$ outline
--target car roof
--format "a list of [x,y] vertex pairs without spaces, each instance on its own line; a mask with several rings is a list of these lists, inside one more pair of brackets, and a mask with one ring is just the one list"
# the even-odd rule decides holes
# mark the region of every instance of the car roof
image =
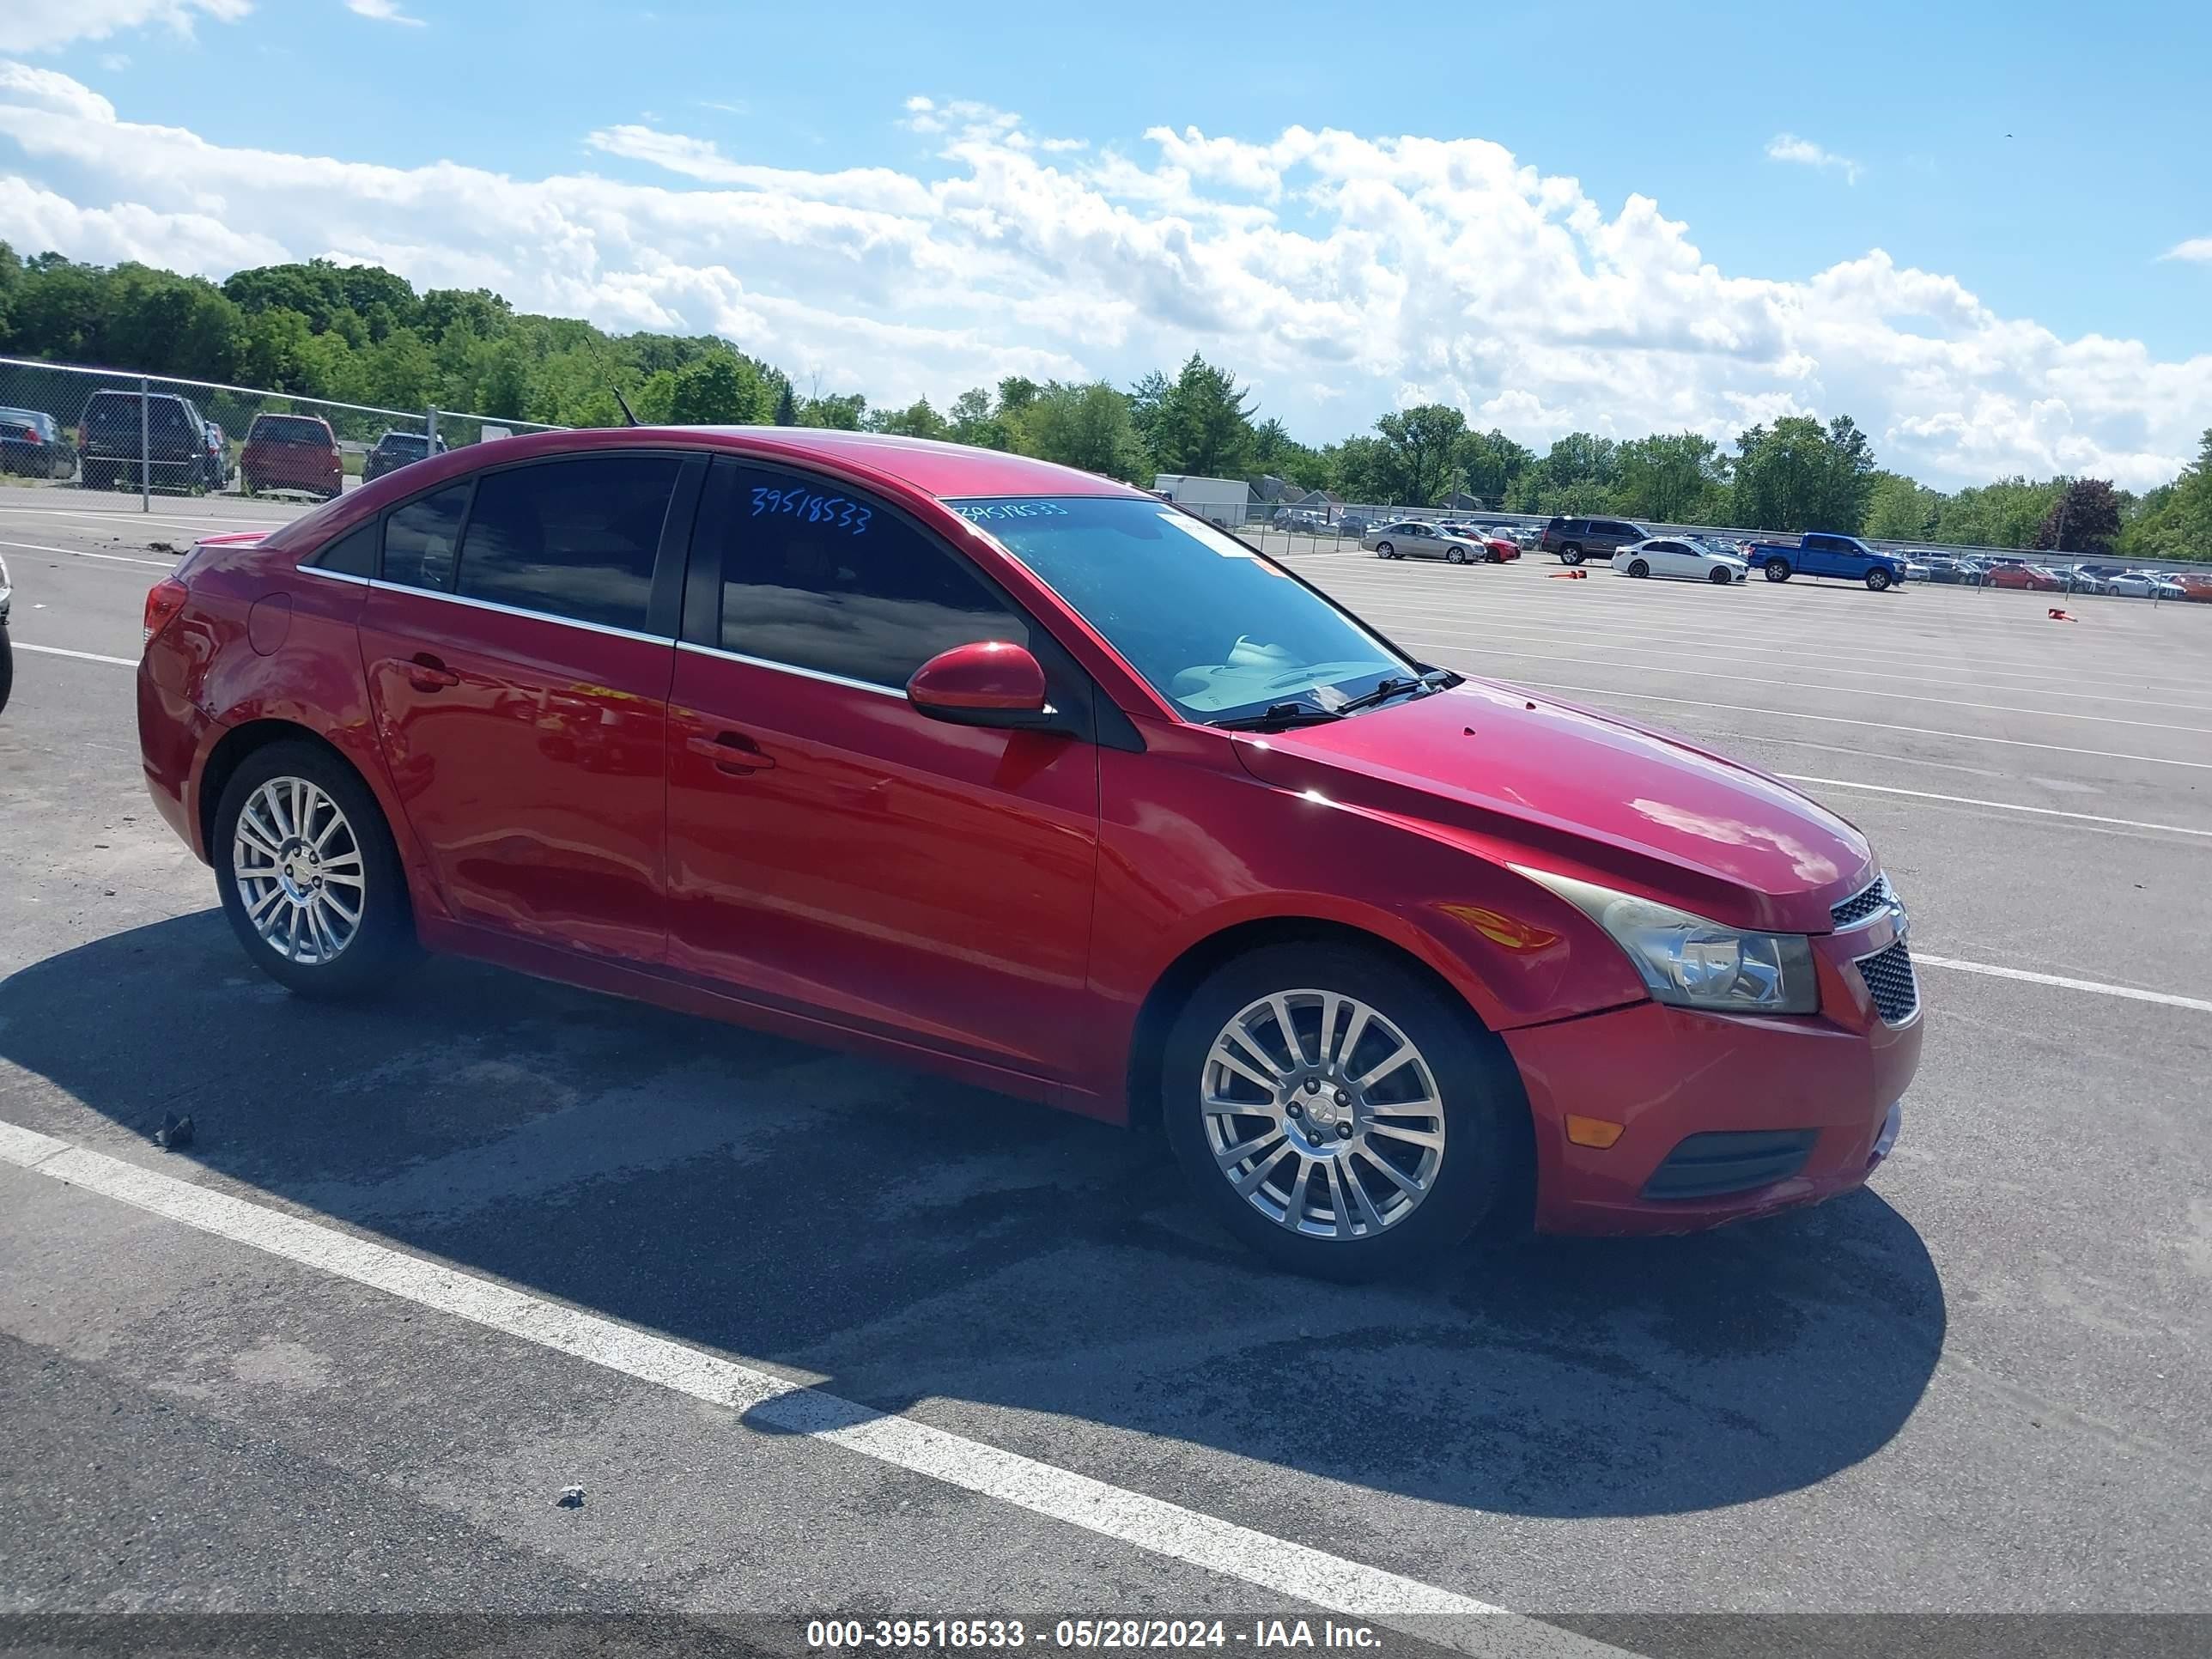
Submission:
[[946,441],[837,429],[772,427],[680,427],[596,429],[501,441],[503,445],[553,439],[631,441],[678,439],[740,453],[772,455],[803,462],[812,459],[893,477],[916,490],[944,499],[1002,495],[1085,495],[1158,499],[1133,486],[1045,460]]

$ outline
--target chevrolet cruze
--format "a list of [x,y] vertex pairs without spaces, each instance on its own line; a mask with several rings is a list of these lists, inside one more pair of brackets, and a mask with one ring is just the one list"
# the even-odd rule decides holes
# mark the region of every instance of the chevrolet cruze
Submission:
[[1220,1224],[1291,1267],[1351,1277],[1420,1256],[1488,1224],[1590,1232],[1678,1232],[1827,1198],[1861,1184],[1895,1139],[1923,1027],[1904,910],[1855,828],[1774,779],[1674,737],[1417,659],[1253,548],[1157,499],[1103,478],[987,450],[836,431],[636,428],[520,437],[422,459],[276,530],[203,542],[148,598],[137,697],[144,769],[160,811],[214,871],[222,906],[248,956],[297,993],[349,997],[389,986],[419,945],[911,1063],[1113,1122],[1156,1120]]

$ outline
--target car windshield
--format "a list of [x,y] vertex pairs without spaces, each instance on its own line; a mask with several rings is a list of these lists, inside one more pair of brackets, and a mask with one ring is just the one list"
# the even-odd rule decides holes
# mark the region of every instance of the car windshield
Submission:
[[946,504],[986,532],[1063,598],[1158,691],[1188,718],[1204,722],[1255,714],[1287,702],[1332,710],[1389,678],[1410,678],[1420,672],[1344,612],[1253,550],[1202,521],[1155,501],[1132,498],[974,499]]

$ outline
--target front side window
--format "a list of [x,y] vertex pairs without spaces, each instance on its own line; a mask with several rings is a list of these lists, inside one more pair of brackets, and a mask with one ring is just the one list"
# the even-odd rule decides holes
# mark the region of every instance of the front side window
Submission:
[[722,584],[720,638],[722,648],[747,656],[882,687],[902,688],[924,661],[958,645],[988,640],[1030,645],[1030,626],[954,554],[881,505],[830,482],[774,469],[747,465],[725,469],[716,483],[722,510],[704,533],[720,537]]
[[395,510],[386,521],[380,577],[387,582],[436,592],[453,592],[456,550],[461,523],[468,504],[470,485],[460,484],[434,492]]
[[643,631],[662,530],[681,463],[672,456],[617,455],[573,459],[489,472],[480,477],[459,562],[458,591],[462,596],[574,620]]
[[1331,709],[1388,677],[1408,678],[1419,671],[1319,594],[1236,539],[1157,502],[1136,497],[965,500],[946,505],[988,532],[1054,590],[1107,640],[1135,672],[1187,717],[1200,722],[1263,713],[1274,704],[1304,702]]

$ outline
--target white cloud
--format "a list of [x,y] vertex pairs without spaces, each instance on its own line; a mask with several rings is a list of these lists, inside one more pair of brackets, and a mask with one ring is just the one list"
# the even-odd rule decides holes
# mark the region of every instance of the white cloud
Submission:
[[204,17],[224,22],[236,22],[251,10],[250,0],[71,0],[69,4],[50,5],[15,0],[9,7],[8,45],[12,50],[33,52],[51,50],[81,41],[105,39],[123,31],[152,24],[162,25],[181,35],[191,36],[196,20]]
[[129,70],[131,60],[129,55],[118,52],[107,52],[100,55],[98,60],[99,65],[102,70],[110,73],[120,73]]
[[424,19],[400,11],[395,0],[343,0],[347,9],[358,15],[374,21],[416,27],[424,27]]
[[862,391],[878,403],[938,402],[1007,374],[1129,380],[1197,350],[1232,368],[1299,436],[1334,439],[1395,404],[1439,398],[1536,447],[1577,427],[1618,436],[1689,428],[1721,440],[1782,413],[1852,414],[1887,464],[1948,487],[2011,472],[2087,471],[2139,489],[2173,477],[2212,422],[2212,355],[2161,360],[2141,343],[2094,335],[2065,339],[2029,319],[1996,313],[1957,276],[1912,268],[1877,248],[1798,283],[1721,270],[1648,196],[1609,206],[1490,141],[1400,137],[1295,127],[1261,144],[1164,128],[1136,149],[1070,153],[983,103],[916,99],[887,114],[926,129],[938,154],[923,166],[815,171],[763,165],[710,140],[646,125],[608,125],[585,139],[619,171],[519,178],[451,161],[416,167],[218,145],[188,130],[136,124],[68,76],[0,61],[0,239],[100,262],[132,258],[219,276],[241,265],[319,255],[382,263],[423,286],[494,287],[525,309],[587,317],[606,327],[717,331],[826,391]]
[[1769,159],[1822,169],[1841,170],[1848,184],[1856,185],[1862,168],[1856,161],[1832,152],[1818,144],[1788,132],[1778,134],[1767,144],[1765,153]]
[[2212,236],[2191,239],[2183,241],[2160,256],[2160,259],[2212,264]]

